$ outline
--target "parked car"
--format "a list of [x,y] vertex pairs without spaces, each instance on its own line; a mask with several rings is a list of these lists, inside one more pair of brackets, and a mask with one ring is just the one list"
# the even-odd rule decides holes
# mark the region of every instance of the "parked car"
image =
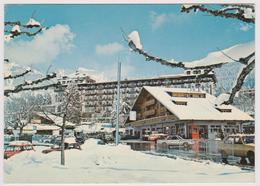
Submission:
[[4,159],[7,159],[15,155],[16,154],[20,153],[24,151],[29,151],[34,150],[32,143],[31,143],[28,141],[14,141],[10,142],[8,146],[6,146],[4,153]]
[[153,133],[148,136],[148,141],[156,141],[161,139],[165,139],[168,135],[167,134],[159,133]]
[[145,131],[142,137],[142,140],[147,141],[148,141],[148,137],[151,135],[151,131],[149,130],[145,130]]
[[233,135],[229,135],[223,139],[223,140],[219,145],[219,152],[220,152],[222,156],[223,162],[228,163],[227,161],[227,157],[230,155],[236,156],[237,157],[241,157],[241,163],[246,163],[245,160],[246,162],[245,158],[249,158],[248,159],[251,165],[254,165],[255,159],[255,135],[253,134],[231,134]]
[[[126,135],[122,135],[124,136],[121,136],[121,140],[128,140],[135,139],[139,139],[139,136]],[[148,137],[147,138],[148,140]]]
[[157,140],[157,145],[165,149],[167,149],[174,146],[181,146],[187,148],[192,147],[190,146],[196,143],[191,139],[185,139],[178,135],[169,135],[171,136],[167,136],[165,139],[159,140]]

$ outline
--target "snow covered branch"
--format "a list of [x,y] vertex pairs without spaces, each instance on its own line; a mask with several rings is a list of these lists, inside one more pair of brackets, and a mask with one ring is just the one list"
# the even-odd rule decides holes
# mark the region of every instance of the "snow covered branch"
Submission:
[[[8,34],[4,36],[4,41],[8,42],[14,38],[21,35],[26,35],[30,37],[37,35],[39,33],[44,30],[49,29],[46,27],[42,27],[40,23],[32,18],[30,18],[27,24],[23,24],[19,21],[12,21],[14,22],[6,21],[4,24],[7,29],[5,29],[4,32]],[[30,30],[34,28],[39,28],[35,31],[32,31]],[[7,28],[11,27],[13,28],[9,29]],[[22,27],[22,31],[21,29]]]
[[[31,91],[38,90],[46,90],[51,87],[58,87],[59,84],[57,83],[47,85],[39,86],[33,86],[31,85],[36,85],[45,81],[47,81],[52,79],[56,77],[56,74],[54,73],[50,74],[45,76],[47,77],[40,78],[32,81],[25,81],[25,82],[15,86],[13,89],[6,89],[4,90],[4,94],[5,96],[9,96],[9,94],[13,93],[17,93],[22,91],[31,90]],[[31,87],[26,87],[26,86],[30,86]]]
[[250,72],[254,69],[255,65],[255,59],[253,59],[253,61],[244,67],[238,77],[236,81],[236,83],[234,87],[232,88],[230,96],[227,102],[226,100],[223,104],[232,104],[235,96],[236,94],[241,88],[245,80],[245,79]]
[[11,75],[11,74],[7,76],[4,77],[4,80],[10,79],[14,79],[24,76],[33,70],[29,69],[27,69],[27,70],[20,74],[15,75]]
[[206,5],[195,4],[193,5],[183,5],[181,11],[182,12],[190,13],[188,12],[192,11],[196,12],[199,11],[210,14],[210,15],[222,17],[227,18],[232,18],[240,20],[247,23],[255,23],[255,8],[253,5],[247,4],[226,4],[221,6],[225,8],[216,9],[208,8],[207,9]]
[[146,61],[154,61],[160,63],[164,65],[167,65],[173,67],[185,68],[185,67],[182,62],[177,62],[173,60],[171,61],[167,60],[157,57],[154,56],[149,54],[142,49],[142,47],[139,35],[137,31],[134,31],[128,35],[128,45],[132,50],[133,51],[138,53],[144,56]]
[[[218,9],[207,8],[206,5],[200,5],[196,4],[198,5],[183,5],[182,8],[181,12],[185,12],[188,13],[193,10],[194,12],[199,11],[207,13],[211,15],[220,17],[237,19],[247,23],[255,23],[255,6],[251,4],[224,4],[223,3],[222,8]],[[228,100],[223,102],[223,104],[232,104],[234,100],[236,94],[241,88],[248,74],[254,69],[255,65],[255,52],[250,53],[247,57],[240,57],[238,60],[233,58],[225,53],[221,51],[223,54],[232,60],[240,63],[244,65],[246,65],[242,70],[238,76],[236,80],[235,85],[232,89],[230,94]]]
[[[218,68],[222,66],[222,65],[231,61],[239,62],[240,63],[245,64],[244,60],[243,62],[244,57],[240,59],[238,53],[240,53],[243,55],[248,55],[248,50],[246,50],[242,49],[246,46],[241,45],[237,45],[233,47],[223,50],[217,49],[220,51],[213,52],[203,59],[190,62],[177,61],[172,59],[171,60],[167,60],[162,58],[153,56],[154,55],[149,54],[142,49],[142,47],[137,47],[141,45],[139,35],[137,31],[133,31],[128,37],[128,45],[132,51],[136,52],[144,56],[147,62],[148,61],[153,61],[161,63],[161,64],[170,66],[174,68],[176,67],[186,69],[209,69]],[[251,45],[249,49],[251,51],[252,49]],[[132,34],[135,33],[137,34]]]

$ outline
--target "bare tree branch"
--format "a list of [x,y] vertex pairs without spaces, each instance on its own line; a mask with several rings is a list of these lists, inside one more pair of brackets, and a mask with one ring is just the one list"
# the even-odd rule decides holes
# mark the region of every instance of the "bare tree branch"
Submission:
[[27,31],[17,32],[6,30],[3,32],[8,33],[12,34],[13,35],[9,36],[13,38],[20,35],[25,35],[30,36],[28,37],[34,36],[41,32],[43,30],[48,28],[42,28],[44,27],[41,28],[34,32],[27,32],[29,31],[25,32]]
[[166,65],[170,66],[174,68],[175,67],[177,67],[185,69],[185,67],[183,63],[181,62],[173,62],[157,57],[151,55],[144,51],[140,49],[135,47],[135,49],[133,46],[134,44],[130,42],[129,41],[129,46],[133,51],[138,53],[144,56],[146,61],[153,61],[163,64],[161,65]]
[[23,24],[19,21],[5,21],[4,24],[6,26],[13,26],[18,25],[25,28],[32,28],[37,27],[37,28],[41,26],[39,25],[27,25]]
[[39,90],[46,90],[52,87],[57,88],[59,87],[59,83],[53,83],[55,84],[50,84],[41,86],[33,87],[21,87],[18,89],[16,88],[12,90],[4,90],[4,96],[8,96],[7,97],[12,93],[18,93],[22,91],[26,91],[28,90],[32,91]]
[[[235,5],[229,4],[231,5],[224,5],[229,7],[225,9],[217,9],[215,10],[207,8],[203,5],[194,5],[186,7],[187,6],[182,6],[181,12],[184,12],[189,13],[190,11],[194,11],[196,12],[198,10],[209,14],[215,16],[227,18],[232,18],[240,20],[247,23],[255,23],[255,19],[254,17],[250,18],[246,16],[245,17],[245,12],[244,8],[252,9],[251,10],[253,13],[255,10],[254,6],[250,5],[247,6],[239,4]],[[230,12],[231,10],[235,12]],[[234,11],[235,10],[237,11]]]
[[227,101],[222,104],[232,104],[235,96],[236,94],[241,88],[245,80],[245,79],[250,72],[254,69],[255,65],[255,58],[251,63],[244,67],[243,69],[239,75],[237,79],[236,84],[232,89],[230,96],[228,100],[229,101]]
[[24,76],[33,70],[30,69],[28,70],[27,70],[20,74],[15,75],[11,75],[4,77],[4,80],[10,79],[14,79]]

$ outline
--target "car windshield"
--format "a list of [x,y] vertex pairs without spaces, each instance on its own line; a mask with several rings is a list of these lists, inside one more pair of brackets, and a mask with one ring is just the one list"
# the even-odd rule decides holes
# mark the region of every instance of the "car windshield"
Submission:
[[254,143],[255,143],[255,137],[253,136],[244,136],[243,139],[245,144]]
[[169,136],[168,139],[171,140],[178,140],[177,136]]

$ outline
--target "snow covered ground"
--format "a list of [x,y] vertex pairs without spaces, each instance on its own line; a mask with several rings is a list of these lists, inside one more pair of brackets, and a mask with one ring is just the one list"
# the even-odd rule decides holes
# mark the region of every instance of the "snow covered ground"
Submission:
[[21,153],[7,160],[4,160],[4,182],[7,183],[167,183],[190,182],[254,182],[255,178],[255,173],[251,171],[241,170],[239,167],[219,164],[207,161],[202,162],[197,162],[180,159],[181,158],[174,159],[146,154],[136,151],[131,150],[129,146],[123,145],[116,146],[110,145],[97,145],[97,141],[93,139],[88,139],[82,147],[82,150],[66,150],[66,166],[59,165],[60,152],[54,152],[47,154],[42,154],[41,151],[44,147],[39,148],[35,151]]

